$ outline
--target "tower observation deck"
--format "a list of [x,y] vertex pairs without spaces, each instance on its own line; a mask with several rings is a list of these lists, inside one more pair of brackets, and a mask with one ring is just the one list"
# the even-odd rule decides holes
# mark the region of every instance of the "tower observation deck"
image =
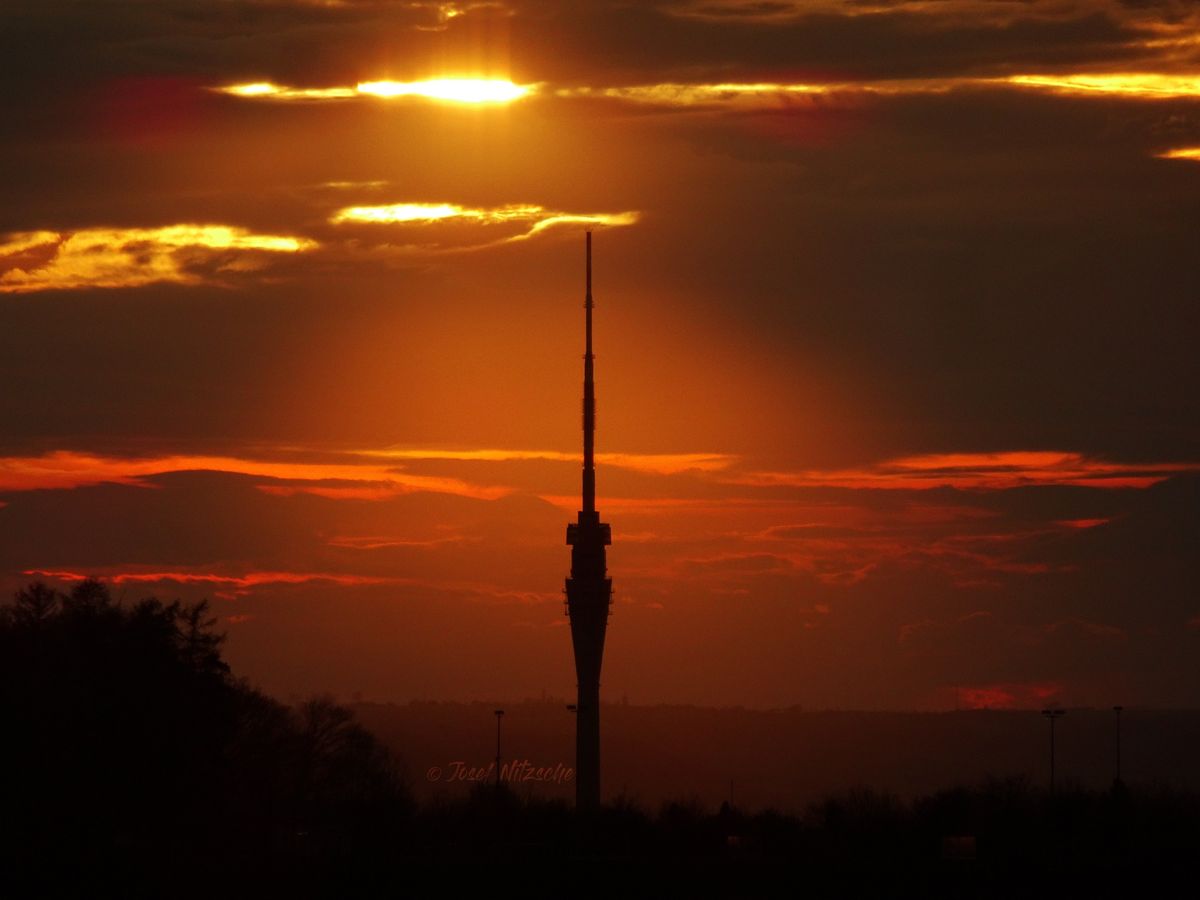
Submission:
[[591,231],[586,236],[585,348],[584,362],[582,505],[577,521],[567,525],[567,543],[572,547],[570,576],[566,580],[566,605],[570,623],[578,686],[576,713],[576,808],[582,812],[594,811],[600,803],[599,690],[602,660],[612,589],[606,566],[606,546],[611,544],[610,525],[601,522],[595,504],[594,432],[595,425],[594,359],[592,349]]

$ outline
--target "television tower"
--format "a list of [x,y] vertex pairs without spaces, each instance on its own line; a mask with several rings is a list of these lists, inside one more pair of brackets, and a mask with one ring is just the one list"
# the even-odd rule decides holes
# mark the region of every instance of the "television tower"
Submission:
[[577,521],[567,525],[567,544],[571,545],[571,572],[566,581],[566,603],[570,624],[577,676],[578,694],[576,713],[576,809],[581,812],[591,812],[598,808],[600,800],[599,680],[612,590],[606,567],[606,546],[612,543],[610,525],[601,522],[595,507],[594,433],[595,429],[594,360],[592,349],[591,234],[589,230],[586,235],[585,349],[584,364],[582,504]]

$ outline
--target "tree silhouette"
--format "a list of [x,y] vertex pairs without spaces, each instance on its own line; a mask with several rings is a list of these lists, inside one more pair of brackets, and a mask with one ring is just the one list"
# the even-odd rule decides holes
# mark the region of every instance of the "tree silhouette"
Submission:
[[343,708],[324,698],[290,710],[235,679],[220,654],[223,639],[205,601],[191,606],[147,597],[127,605],[115,602],[106,584],[86,579],[64,594],[36,582],[17,592],[11,605],[0,610],[0,701],[4,738],[0,743],[0,784],[7,831],[0,852],[48,873],[69,865],[84,870],[127,868],[150,872],[168,864],[220,862],[234,871],[266,864],[339,858],[351,847],[395,844],[413,808],[393,758]]
[[6,608],[14,623],[21,627],[34,627],[48,618],[54,613],[58,605],[58,594],[43,583],[34,583],[16,593],[12,607]]
[[[269,896],[331,883],[341,893],[350,878],[390,878],[391,888],[411,889],[423,867],[437,882],[429,893],[446,892],[444,864],[484,863],[523,877],[544,864],[584,865],[592,888],[610,871],[612,890],[627,888],[619,867],[596,865],[597,861],[659,863],[660,892],[745,896],[755,879],[775,890],[781,877],[814,894],[956,896],[985,877],[997,896],[1049,894],[1058,884],[1103,889],[1149,873],[1180,878],[1190,874],[1200,830],[1200,798],[1184,793],[1088,792],[1071,788],[1052,794],[1018,779],[949,790],[912,802],[864,787],[826,798],[801,815],[729,807],[713,814],[698,801],[666,803],[654,816],[620,799],[592,816],[576,817],[566,803],[487,785],[416,808],[396,762],[350,712],[325,696],[288,708],[236,679],[221,656],[222,639],[206,604],[164,603],[154,597],[118,604],[104,583],[88,580],[61,594],[38,582],[19,590],[0,612],[0,829],[0,897],[7,872],[42,881],[38,896],[54,895],[51,880],[73,872],[96,894],[99,877],[116,878],[124,896],[137,879],[149,883],[151,896],[224,895],[250,878],[267,878]],[[695,868],[695,884],[680,886],[678,871]]]

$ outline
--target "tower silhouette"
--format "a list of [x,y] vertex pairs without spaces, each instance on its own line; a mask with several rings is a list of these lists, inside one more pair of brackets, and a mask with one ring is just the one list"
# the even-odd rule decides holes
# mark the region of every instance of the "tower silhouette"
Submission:
[[580,812],[591,812],[600,805],[599,681],[612,589],[606,566],[606,546],[611,543],[610,525],[601,522],[595,507],[594,433],[595,425],[594,360],[592,349],[591,231],[586,234],[585,346],[584,365],[582,504],[577,521],[567,525],[567,544],[571,545],[571,572],[566,581],[567,611],[569,617],[577,676],[578,694],[576,717],[576,807]]

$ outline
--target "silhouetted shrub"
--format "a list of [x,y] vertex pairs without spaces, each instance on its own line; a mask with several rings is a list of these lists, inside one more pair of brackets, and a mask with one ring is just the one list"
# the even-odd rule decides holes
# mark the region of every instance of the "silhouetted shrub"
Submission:
[[87,579],[63,595],[37,582],[18,592],[12,604],[0,611],[0,702],[5,734],[0,746],[0,780],[7,832],[3,850],[30,871],[59,872],[65,868],[150,870],[200,865],[236,871],[299,861],[307,865],[390,850],[404,834],[413,803],[391,759],[380,743],[331,700],[317,698],[292,711],[233,678],[220,653],[221,641],[204,602],[190,607],[149,598],[127,605],[116,603],[104,583]]

